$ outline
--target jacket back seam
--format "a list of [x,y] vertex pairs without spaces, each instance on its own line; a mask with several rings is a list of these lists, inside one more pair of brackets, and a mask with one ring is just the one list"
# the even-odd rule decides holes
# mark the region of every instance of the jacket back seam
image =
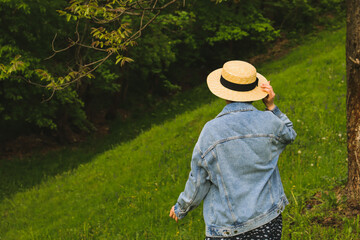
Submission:
[[219,144],[229,141],[240,139],[250,138],[267,137],[274,138],[279,141],[279,138],[273,134],[250,134],[246,135],[236,136],[230,137],[223,139],[217,141],[208,148],[201,156],[201,158],[205,158],[206,155],[211,151]]

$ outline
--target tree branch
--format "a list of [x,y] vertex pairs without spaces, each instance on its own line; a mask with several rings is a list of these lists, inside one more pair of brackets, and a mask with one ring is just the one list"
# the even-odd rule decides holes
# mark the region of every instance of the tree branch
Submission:
[[158,0],[155,0],[155,4],[154,2],[151,12],[152,11],[154,10]]
[[[141,34],[142,30],[146,28],[151,22],[153,22],[160,13],[160,11],[158,11],[144,26],[140,27],[140,29],[125,41],[124,44],[125,44],[131,41],[135,40],[141,36]],[[137,35],[139,36],[136,36]]]
[[[49,98],[45,99],[43,102],[49,101],[54,95],[56,91],[67,87],[73,83],[79,81],[93,72],[115,53],[121,57],[120,52],[124,51],[128,45],[141,36],[143,30],[147,27],[155,20],[162,10],[180,0],[171,0],[162,6],[156,6],[159,4],[159,0],[136,0],[131,2],[127,2],[123,5],[118,4],[114,9],[110,7],[106,6],[104,8],[100,6],[95,6],[95,9],[101,9],[101,15],[97,14],[97,13],[90,15],[90,19],[96,24],[105,25],[119,20],[120,27],[117,33],[114,31],[104,34],[101,32],[101,38],[98,39],[102,47],[95,46],[95,42],[87,45],[84,41],[84,37],[86,33],[86,25],[81,37],[78,29],[80,20],[83,18],[88,18],[89,16],[85,16],[71,8],[70,11],[74,15],[78,17],[75,34],[76,34],[76,40],[69,39],[70,45],[62,49],[55,49],[55,43],[57,36],[56,33],[51,43],[53,54],[45,60],[51,59],[58,53],[66,51],[75,46],[79,46],[75,53],[75,65],[78,70],[69,69],[70,72],[63,78],[54,78],[50,75],[44,77],[48,83],[46,86],[38,83],[34,83],[29,80],[26,80],[30,83],[35,85],[52,89],[52,92]],[[107,52],[106,56],[98,60],[95,60],[89,63],[83,62],[85,57],[81,55],[80,50],[82,47],[101,52]],[[121,23],[123,15],[138,16],[137,19],[141,21],[136,32],[132,34],[128,34],[134,29],[129,28]],[[93,10],[93,6],[87,6]],[[89,37],[97,38],[96,35]],[[82,7],[86,8],[87,4]],[[185,4],[185,0],[183,0],[183,4]],[[105,43],[105,47],[101,44]]]
[[77,36],[77,40],[76,41],[72,41],[72,42],[68,47],[58,50],[55,49],[54,44],[57,36],[57,32],[55,35],[52,41],[52,49],[54,53],[50,56],[44,59],[47,60],[48,60],[55,56],[58,53],[63,52],[78,44],[80,41],[80,35],[78,31],[78,28],[79,22],[78,20],[76,26],[76,30],[75,32]]
[[87,45],[79,43],[76,45],[83,47],[96,50],[97,51],[108,52],[108,50],[100,48],[95,47],[90,45]]
[[[100,63],[95,66],[95,67],[88,71],[85,72],[87,73],[82,74],[74,79],[66,83],[60,84],[55,87],[63,88],[61,87],[67,87],[71,84],[82,79],[82,78],[96,70],[99,66],[103,64],[113,53],[114,52],[111,52],[105,57],[104,58],[92,63],[88,64],[87,65],[93,65],[97,63]],[[80,71],[81,69],[81,68],[85,68],[86,65],[84,65],[85,66],[80,66]]]
[[350,55],[349,59],[356,65],[360,66],[360,61],[357,57],[355,61]]
[[47,102],[51,100],[53,97],[55,93],[56,89],[55,86],[52,90],[52,92],[50,96],[46,99],[42,100],[41,103]]
[[133,8],[136,10],[152,10],[150,11],[155,10],[162,10],[166,8],[170,5],[176,2],[177,1],[179,0],[173,0],[169,2],[160,7],[156,8],[154,7],[155,6],[146,8],[142,7],[139,3],[138,6],[141,8]]

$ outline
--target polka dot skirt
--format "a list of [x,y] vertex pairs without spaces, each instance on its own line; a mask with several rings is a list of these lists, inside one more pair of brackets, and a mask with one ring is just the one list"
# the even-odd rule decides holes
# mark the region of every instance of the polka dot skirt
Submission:
[[205,240],[281,240],[282,228],[282,216],[281,213],[278,217],[268,223],[257,228],[241,234],[235,236],[229,237],[218,237],[214,238],[210,237],[206,237]]

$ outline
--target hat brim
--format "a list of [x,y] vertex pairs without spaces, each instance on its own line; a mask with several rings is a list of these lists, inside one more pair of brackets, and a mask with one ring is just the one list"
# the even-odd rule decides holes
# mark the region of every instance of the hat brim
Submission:
[[267,83],[267,79],[263,76],[261,74],[257,73],[257,78],[259,79],[258,86],[256,86],[253,90],[244,92],[231,90],[223,86],[220,82],[222,68],[215,70],[208,75],[207,80],[207,84],[211,92],[215,95],[223,99],[231,101],[237,101],[241,102],[254,101],[259,100],[264,98],[269,94],[264,91],[260,87],[262,83]]

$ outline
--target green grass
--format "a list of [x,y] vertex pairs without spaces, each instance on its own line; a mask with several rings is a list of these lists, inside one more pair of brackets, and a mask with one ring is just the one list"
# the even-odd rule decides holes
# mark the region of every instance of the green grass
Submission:
[[190,91],[176,95],[153,106],[151,111],[141,111],[132,113],[132,116],[126,120],[117,120],[112,122],[109,134],[104,137],[92,136],[89,140],[85,142],[64,147],[58,150],[45,154],[41,152],[41,149],[35,149],[31,156],[12,158],[11,160],[4,158],[0,160],[0,201],[6,197],[8,198],[20,191],[24,191],[54,176],[77,168],[80,164],[84,164],[93,160],[95,156],[110,149],[117,145],[131,140],[143,132],[151,128],[152,126],[174,118],[177,115],[197,108],[203,104],[215,99],[211,93],[205,88],[199,87]]
[[[35,168],[39,173],[33,175],[24,170],[25,177],[11,177],[17,174],[14,167],[8,175],[9,181],[0,175],[1,184],[11,185],[1,189],[2,199],[0,203],[0,239],[204,239],[204,228],[201,207],[197,208],[177,224],[168,217],[168,213],[183,188],[188,176],[192,149],[204,124],[215,116],[226,105],[223,101],[209,95],[205,85],[186,94],[178,96],[155,114],[144,117],[133,123],[120,123],[112,127],[113,133],[102,142],[94,141],[76,150],[58,151],[45,156],[37,155],[25,160],[14,160],[18,167],[22,161],[55,164],[51,172],[48,167]],[[291,119],[298,134],[297,140],[282,153],[279,163],[283,184],[290,203],[283,214],[284,220],[283,239],[360,239],[359,219],[347,219],[340,216],[342,225],[338,228],[325,226],[316,220],[330,214],[340,203],[331,192],[334,187],[343,185],[346,181],[347,169],[346,155],[345,102],[346,83],[345,76],[345,29],[330,32],[324,32],[314,37],[282,59],[264,64],[257,69],[270,80],[277,95],[276,105]],[[307,210],[307,202],[315,193],[323,193],[322,204]],[[262,103],[255,103],[258,108],[263,109]],[[1,163],[9,169],[10,164]],[[159,121],[167,117],[165,123]],[[170,115],[165,117],[161,112]],[[130,137],[139,134],[135,139]],[[64,162],[67,167],[61,167]]]

